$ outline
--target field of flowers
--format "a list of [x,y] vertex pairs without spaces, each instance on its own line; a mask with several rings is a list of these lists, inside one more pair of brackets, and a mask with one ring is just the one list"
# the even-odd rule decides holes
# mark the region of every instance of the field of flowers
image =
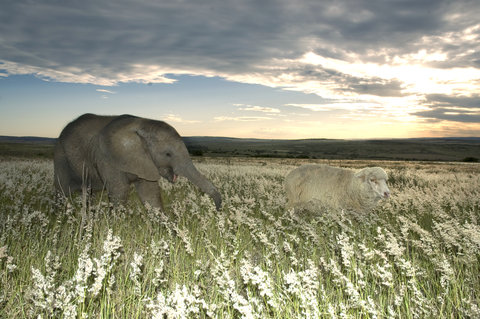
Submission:
[[173,184],[162,182],[166,207],[164,212],[142,206],[133,191],[127,207],[114,207],[105,200],[106,194],[97,194],[93,198],[81,193],[70,201],[55,197],[52,184],[53,163],[46,160],[0,160],[0,318],[341,318],[480,318],[480,164],[329,161],[330,165],[346,167],[383,166],[390,177],[391,198],[369,214],[338,211],[295,212],[284,208],[283,177],[301,162],[282,160],[204,159],[195,165],[213,181],[223,195],[224,203],[222,210],[217,212],[210,198],[201,193],[184,178]]

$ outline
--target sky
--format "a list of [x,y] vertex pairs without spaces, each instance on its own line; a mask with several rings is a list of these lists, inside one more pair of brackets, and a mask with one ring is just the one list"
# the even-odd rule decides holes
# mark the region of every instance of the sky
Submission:
[[480,2],[476,0],[330,0],[207,0],[201,1],[171,0],[1,0],[0,5],[0,135],[57,137],[66,124],[83,113],[110,114],[130,114],[166,121],[184,136],[216,136],[287,139],[308,138],[344,138],[348,139],[465,136],[480,136]]

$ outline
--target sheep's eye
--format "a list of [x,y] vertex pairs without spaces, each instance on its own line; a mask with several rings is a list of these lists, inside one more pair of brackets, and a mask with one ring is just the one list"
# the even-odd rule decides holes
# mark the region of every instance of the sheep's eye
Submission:
[[374,179],[369,180],[373,183],[377,183],[377,181],[378,180]]
[[168,157],[171,157],[171,153],[167,152],[165,155]]

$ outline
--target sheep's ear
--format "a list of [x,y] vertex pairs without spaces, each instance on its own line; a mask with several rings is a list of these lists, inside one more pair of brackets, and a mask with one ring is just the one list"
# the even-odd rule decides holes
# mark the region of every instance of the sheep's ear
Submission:
[[354,174],[355,177],[361,179],[362,181],[366,181],[368,176],[368,173],[366,169],[363,169]]

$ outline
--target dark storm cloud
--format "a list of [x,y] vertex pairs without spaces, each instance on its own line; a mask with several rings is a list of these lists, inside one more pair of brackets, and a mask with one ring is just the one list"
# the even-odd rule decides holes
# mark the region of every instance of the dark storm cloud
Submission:
[[394,80],[389,81],[377,78],[367,79],[361,79],[349,77],[345,87],[338,90],[348,92],[354,92],[358,94],[367,95],[373,95],[383,97],[396,97],[405,96],[402,92],[402,86],[400,81]]
[[480,123],[480,113],[473,114],[467,111],[460,111],[456,109],[444,108],[436,108],[428,111],[416,112],[414,115],[434,121],[445,120],[457,122],[472,123]]
[[404,96],[402,82],[395,80],[387,80],[376,77],[358,77],[343,73],[337,70],[321,67],[323,66],[301,65],[297,65],[284,70],[282,71],[294,75],[297,81],[306,81],[331,82],[335,83],[332,89],[340,93],[353,92],[357,94],[364,95],[362,94],[384,97],[397,97]]
[[[15,63],[8,71],[12,73],[21,72],[22,67],[54,78],[63,72],[84,77],[85,81],[93,81],[97,78],[109,78],[113,81],[127,81],[137,65],[151,65],[170,70],[185,70],[202,74],[245,74],[263,71],[262,66],[274,60],[297,59],[307,52],[315,52],[325,57],[345,59],[353,52],[364,61],[383,62],[398,54],[416,52],[428,42],[428,49],[444,51],[456,65],[478,66],[479,41],[467,41],[459,37],[453,43],[442,40],[445,35],[453,34],[478,23],[480,4],[476,1],[386,1],[356,0],[327,1],[307,0],[292,1],[288,0],[239,1],[227,0],[202,1],[106,0],[65,1],[48,0],[5,0],[0,6],[0,61]],[[322,76],[339,81],[338,89],[383,96],[400,96],[402,83],[377,79],[349,78],[330,70],[322,70]],[[462,55],[458,54],[466,48],[473,50]],[[445,68],[455,66],[445,62]]]
[[427,104],[436,107],[452,107],[465,108],[476,109],[480,112],[480,94],[474,94],[470,96],[453,96],[442,94],[430,94],[426,96],[426,100]]
[[475,94],[471,96],[452,96],[441,94],[431,94],[426,96],[426,103],[431,109],[426,111],[416,112],[414,115],[434,121],[445,120],[458,122],[471,123],[480,123],[480,94]]
[[80,67],[92,72],[103,69],[114,74],[135,63],[164,65],[175,68],[181,67],[202,68],[217,70],[242,68],[264,58],[283,55],[289,50],[284,50],[275,43],[285,31],[280,19],[285,13],[286,7],[269,4],[251,6],[219,1],[204,2],[162,1],[87,1],[78,2],[12,1],[2,5],[0,16],[0,29],[3,39],[1,46],[1,59],[47,68]]

